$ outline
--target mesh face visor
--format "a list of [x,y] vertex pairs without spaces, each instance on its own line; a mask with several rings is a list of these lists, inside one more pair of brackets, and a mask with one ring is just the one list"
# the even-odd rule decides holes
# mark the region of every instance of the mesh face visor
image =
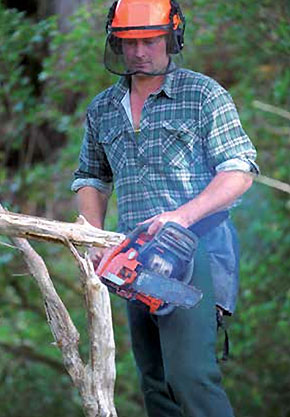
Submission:
[[[184,29],[182,27],[177,30],[173,30],[172,25],[167,25],[162,25],[145,27],[113,28],[108,32],[104,55],[104,62],[106,69],[115,74],[120,75],[133,75],[137,74],[152,75],[166,75],[182,65],[182,56],[181,52],[183,39],[183,33]],[[156,37],[155,33],[163,34]],[[176,65],[168,65],[173,62]],[[142,37],[139,36],[142,30]],[[157,55],[155,51],[160,51]]]

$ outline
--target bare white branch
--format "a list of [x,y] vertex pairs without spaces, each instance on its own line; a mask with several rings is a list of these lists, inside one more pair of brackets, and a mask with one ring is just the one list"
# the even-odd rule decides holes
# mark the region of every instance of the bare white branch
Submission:
[[290,194],[290,184],[265,176],[261,175],[255,177],[255,181],[270,187],[287,193]]
[[263,111],[278,115],[289,120],[290,120],[290,112],[275,106],[256,100],[254,100],[253,103],[253,107],[254,107]]
[[51,220],[39,217],[9,212],[0,207],[0,234],[25,238],[49,241],[57,243],[65,243],[68,241],[75,245],[84,246],[89,246],[108,247],[116,245],[124,239],[124,235],[99,229],[91,226],[81,215],[75,223],[70,223]]
[[[96,275],[92,263],[87,255],[81,256],[73,244],[83,245],[109,246],[119,242],[124,237],[120,235],[101,231],[90,226],[80,219],[81,223],[74,224],[52,221],[35,217],[22,215],[6,212],[0,204],[0,234],[10,235],[15,248],[21,250],[24,259],[41,292],[49,326],[54,337],[54,344],[61,350],[64,365],[74,384],[79,391],[86,417],[117,417],[114,401],[115,365],[115,348],[110,301],[108,291]],[[88,319],[88,328],[90,339],[90,360],[86,365],[81,359],[78,348],[79,340],[79,334],[73,323],[65,306],[56,291],[45,264],[43,260],[30,245],[27,240],[21,237],[13,237],[17,235],[42,239],[55,243],[60,242],[66,244],[77,261],[81,273]]]
[[0,241],[0,245],[5,246],[9,248],[18,250],[20,249],[15,246],[2,241]]

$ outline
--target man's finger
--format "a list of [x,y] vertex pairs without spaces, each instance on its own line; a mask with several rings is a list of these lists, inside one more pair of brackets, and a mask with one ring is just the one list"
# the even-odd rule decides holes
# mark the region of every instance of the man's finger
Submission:
[[144,221],[137,223],[138,227],[140,225],[149,223],[154,221],[159,215],[156,215],[152,217],[148,219],[147,219]]
[[158,232],[158,231],[163,225],[163,223],[158,219],[156,220],[149,226],[148,231],[147,233],[151,235],[152,235]]

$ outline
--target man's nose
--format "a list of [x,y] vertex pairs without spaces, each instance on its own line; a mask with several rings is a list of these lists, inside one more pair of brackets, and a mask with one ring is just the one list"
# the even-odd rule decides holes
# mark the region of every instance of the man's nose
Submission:
[[135,53],[137,57],[141,57],[145,55],[145,48],[144,43],[140,40],[139,39],[136,43],[135,49]]

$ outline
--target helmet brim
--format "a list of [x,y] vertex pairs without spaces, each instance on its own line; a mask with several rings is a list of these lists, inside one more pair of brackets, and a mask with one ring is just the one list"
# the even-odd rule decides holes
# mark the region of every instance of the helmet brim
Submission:
[[126,39],[132,39],[149,38],[166,35],[172,27],[168,23],[167,25],[141,26],[118,27],[111,27],[111,34],[119,38]]

